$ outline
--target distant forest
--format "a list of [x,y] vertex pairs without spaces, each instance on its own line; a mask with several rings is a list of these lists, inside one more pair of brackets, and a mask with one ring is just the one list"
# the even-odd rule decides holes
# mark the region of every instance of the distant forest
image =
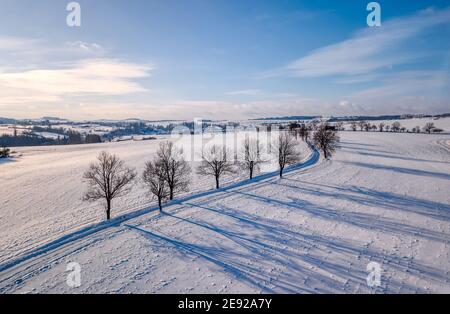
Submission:
[[[80,144],[99,143],[103,141],[100,136],[96,134],[88,134],[84,136],[78,132],[70,130],[66,131],[61,129],[53,129],[34,126],[31,131],[27,131],[20,134],[15,130],[13,135],[6,134],[0,135],[0,146],[11,147],[32,146],[55,145],[71,145]],[[59,134],[57,138],[50,138],[39,136],[33,132],[49,132]]]
[[[101,135],[94,133],[81,133],[68,128],[58,127],[58,124],[52,126],[50,123],[46,122],[39,124],[28,121],[21,123],[13,123],[18,126],[27,126],[28,128],[20,133],[14,128],[13,134],[0,134],[0,147],[42,146],[53,145],[70,145],[100,143],[106,141],[111,141],[116,138],[133,135],[148,135],[168,132],[174,127],[173,125],[165,126],[154,126],[148,125],[142,122],[137,122],[97,123],[97,125],[112,127],[114,129]],[[53,137],[42,136],[41,133],[52,133]],[[7,123],[12,121],[3,121]],[[76,126],[75,122],[73,125]]]

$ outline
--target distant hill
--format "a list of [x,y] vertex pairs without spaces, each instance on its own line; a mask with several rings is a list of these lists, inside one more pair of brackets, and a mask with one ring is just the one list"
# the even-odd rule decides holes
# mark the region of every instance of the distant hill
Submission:
[[40,119],[42,120],[52,120],[57,121],[62,120],[60,121],[64,121],[67,119],[62,119],[58,117],[45,116]]
[[365,120],[365,121],[384,120],[398,120],[408,118],[413,118],[402,115],[382,115],[380,116],[361,116],[341,117],[333,117],[328,120],[330,122],[358,121]]
[[281,120],[308,120],[319,119],[323,117],[321,116],[287,116],[283,117],[267,117],[265,118],[249,119],[253,121],[258,120],[264,121]]
[[331,117],[327,119],[322,116],[294,116],[274,117],[270,117],[254,119],[249,119],[252,121],[266,121],[289,120],[287,121],[305,120],[324,119],[330,122],[337,122],[356,121],[367,120],[365,121],[388,120],[399,120],[415,118],[424,118],[435,117],[439,118],[450,117],[450,113],[445,113],[443,114],[438,114],[434,115],[426,114],[410,114],[388,115],[371,116],[365,115],[351,116],[347,116]]
[[18,121],[17,120],[8,118],[0,117],[0,124],[14,124]]

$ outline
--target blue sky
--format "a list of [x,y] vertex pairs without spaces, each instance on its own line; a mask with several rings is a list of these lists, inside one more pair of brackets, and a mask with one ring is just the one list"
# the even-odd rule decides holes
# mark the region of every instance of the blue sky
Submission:
[[450,112],[450,7],[447,1],[377,1],[381,4],[382,27],[370,29],[366,23],[368,1],[272,1],[166,0],[162,1],[84,0],[77,1],[81,6],[81,27],[70,28],[66,24],[66,5],[71,1],[57,0],[0,0],[0,116],[37,118],[46,114],[75,119],[113,118],[180,119],[204,118],[231,119],[310,114],[339,115]]

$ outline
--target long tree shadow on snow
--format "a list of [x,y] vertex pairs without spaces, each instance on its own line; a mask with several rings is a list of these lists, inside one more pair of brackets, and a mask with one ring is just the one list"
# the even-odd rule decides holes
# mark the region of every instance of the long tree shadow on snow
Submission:
[[381,170],[395,172],[403,174],[407,174],[419,176],[425,176],[440,179],[450,180],[450,174],[439,172],[435,172],[423,170],[409,168],[393,166],[376,164],[366,163],[360,162],[342,161],[342,163],[351,165],[359,167],[363,167],[377,170]]
[[[419,263],[372,249],[360,242],[347,240],[299,231],[293,226],[285,223],[221,205],[216,208],[208,204],[211,200],[199,204],[183,203],[187,207],[195,207],[226,217],[236,222],[231,226],[215,225],[201,219],[183,218],[167,212],[167,217],[179,220],[196,228],[201,228],[213,233],[208,239],[217,239],[215,244],[202,245],[191,243],[175,238],[154,233],[135,226],[127,226],[142,233],[150,239],[168,244],[183,256],[190,254],[203,258],[221,267],[238,278],[258,287],[264,292],[280,292],[297,293],[354,291],[356,287],[371,291],[366,285],[365,265],[370,261],[387,262],[389,268],[405,273],[412,274],[442,283],[446,283],[446,275],[439,270]],[[382,287],[378,291],[401,291],[417,292],[419,288],[406,285],[395,278],[385,278]],[[233,249],[226,240],[238,245],[240,249]],[[327,257],[328,253],[337,254],[337,260]],[[271,270],[279,267],[284,271],[274,274]],[[343,255],[348,256],[343,260],[338,257]],[[306,205],[289,205],[298,207]],[[315,285],[314,291],[310,287]]]
[[[406,196],[389,192],[385,192],[372,189],[354,186],[344,187],[315,183],[290,178],[286,178],[281,182],[272,182],[272,184],[281,185],[298,191],[306,194],[347,201],[356,203],[357,205],[372,206],[389,210],[402,211],[417,214],[444,221],[450,221],[450,205],[434,201],[426,200],[410,196]],[[290,181],[301,186],[286,183]]]
[[[366,286],[366,275],[365,268],[350,269],[350,264],[345,264],[330,260],[310,253],[311,246],[317,246],[310,239],[294,238],[286,238],[286,233],[279,233],[280,229],[273,226],[269,229],[264,227],[265,232],[270,231],[264,238],[251,236],[220,228],[206,223],[178,217],[170,215],[188,224],[192,224],[196,227],[204,228],[217,234],[211,238],[223,237],[240,246],[240,249],[234,249],[227,245],[226,239],[219,241],[212,245],[202,245],[163,235],[134,226],[126,225],[131,229],[137,231],[152,241],[157,241],[163,244],[167,244],[169,248],[175,249],[180,258],[186,258],[190,256],[199,257],[221,268],[226,272],[260,290],[264,293],[282,292],[287,293],[315,293],[342,292],[346,289]],[[394,280],[390,280],[389,286],[401,287],[409,291],[417,291],[414,287],[402,285]],[[297,253],[292,251],[293,247],[300,247],[304,249],[305,253]],[[279,247],[271,244],[278,241],[284,246]],[[381,292],[385,289],[381,287],[374,292]],[[338,245],[342,250],[349,249],[344,246]],[[334,278],[323,273],[333,274]],[[273,271],[280,268],[284,271]],[[371,291],[367,287],[366,291]]]
[[[442,283],[448,283],[449,278],[443,271],[414,261],[408,261],[401,257],[393,255],[388,256],[384,253],[366,247],[361,243],[354,241],[350,242],[342,239],[320,235],[313,235],[298,231],[292,231],[296,227],[253,214],[223,206],[218,209],[213,209],[209,207],[192,204],[189,205],[198,207],[231,217],[247,224],[246,228],[250,225],[254,227],[263,229],[267,241],[275,239],[283,243],[283,239],[290,238],[295,240],[295,242],[301,242],[306,246],[311,243],[320,244],[335,251],[357,255],[363,253],[365,255],[380,261],[385,259],[389,259],[389,267],[394,268],[400,271],[404,271],[418,275],[423,275],[432,280]],[[294,201],[294,204],[289,203],[289,207],[305,208],[305,203],[299,204]],[[367,222],[363,223],[359,222],[357,225],[364,228],[374,229]],[[334,213],[329,216],[322,215],[323,218],[332,218],[335,222],[337,217]],[[317,207],[309,209],[313,212]]]
[[395,159],[409,161],[422,162],[437,163],[446,164],[450,164],[450,162],[441,161],[437,160],[433,160],[416,158],[403,156],[398,155],[398,156],[390,154],[389,155],[376,153],[366,152],[357,151],[357,154],[360,155],[367,156],[380,157],[388,159]]
[[346,140],[348,141],[343,140],[339,142],[342,144],[343,144],[355,146],[372,147],[379,147],[379,145],[374,144],[370,144],[358,142],[352,141]]
[[[311,215],[335,222],[340,222],[371,230],[377,230],[399,236],[416,236],[439,242],[446,243],[450,242],[450,235],[419,227],[406,224],[403,222],[367,213],[345,211],[322,207],[307,201],[296,198],[289,198],[291,201],[280,200],[273,198],[262,196],[240,191],[233,191],[235,192],[260,201],[266,203],[287,208],[291,208],[300,210]],[[328,193],[313,191],[313,194],[320,195],[323,197]],[[346,198],[346,196],[341,197],[333,195],[341,200]],[[305,189],[299,188],[298,189],[305,192]]]

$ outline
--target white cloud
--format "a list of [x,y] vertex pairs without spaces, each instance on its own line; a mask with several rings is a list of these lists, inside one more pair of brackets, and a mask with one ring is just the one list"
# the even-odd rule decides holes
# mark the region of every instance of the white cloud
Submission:
[[140,78],[149,77],[152,67],[148,65],[143,65],[125,62],[114,59],[88,59],[68,64],[63,67],[48,69],[38,69],[16,72],[0,72],[0,92],[3,96],[2,103],[15,103],[33,101],[37,102],[45,100],[48,101],[59,101],[63,96],[74,95],[92,94],[103,95],[119,95],[146,91],[148,90],[133,80]]
[[346,99],[340,102],[337,108],[330,108],[331,112],[339,112],[352,115],[361,114],[389,114],[412,113],[430,113],[447,112],[450,107],[450,77],[448,71],[436,70],[430,71],[420,70],[422,71],[404,71],[382,76],[376,86],[357,91],[349,94]]
[[95,43],[90,43],[82,41],[75,41],[71,42],[66,42],[66,46],[73,49],[78,50],[78,49],[85,52],[92,52],[96,53],[101,52],[103,51],[103,47],[99,44]]
[[21,69],[27,69],[46,66],[53,65],[59,62],[74,62],[81,59],[86,59],[101,58],[105,56],[108,51],[98,43],[90,43],[82,41],[70,41],[63,43],[54,44],[42,39],[34,39],[19,37],[5,37],[0,36],[0,72],[6,70],[11,71]]
[[318,49],[306,56],[296,60],[282,68],[272,71],[270,75],[289,75],[301,77],[313,77],[337,75],[359,75],[368,73],[395,65],[409,63],[422,55],[418,53],[402,49],[409,40],[415,40],[415,36],[425,30],[440,24],[450,24],[450,9],[439,11],[429,9],[412,16],[395,19],[386,22],[379,28],[368,28],[358,32],[350,39]]
[[375,100],[386,99],[394,99],[399,96],[405,96],[417,94],[430,96],[429,93],[435,96],[439,96],[439,92],[440,90],[449,88],[450,83],[448,79],[448,73],[444,71],[403,71],[383,78],[378,86],[359,91],[351,95],[355,98]]

